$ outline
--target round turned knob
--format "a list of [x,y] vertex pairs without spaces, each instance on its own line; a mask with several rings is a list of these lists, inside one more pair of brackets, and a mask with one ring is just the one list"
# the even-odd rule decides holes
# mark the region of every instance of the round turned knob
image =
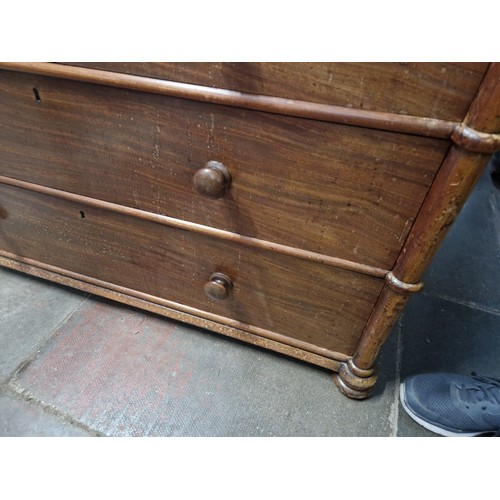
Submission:
[[231,182],[231,177],[229,171],[226,166],[221,163],[214,161],[209,161],[206,165],[195,173],[193,179],[193,185],[197,192],[210,198],[216,199],[222,197],[225,193]]
[[228,298],[229,291],[232,287],[232,281],[225,275],[221,273],[214,273],[210,276],[210,280],[204,285],[204,289],[205,293],[210,299],[217,300],[223,300]]

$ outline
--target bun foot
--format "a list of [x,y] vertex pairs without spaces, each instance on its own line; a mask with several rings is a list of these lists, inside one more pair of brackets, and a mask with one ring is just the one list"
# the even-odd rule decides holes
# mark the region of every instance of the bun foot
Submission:
[[377,380],[377,376],[374,369],[366,370],[361,369],[355,366],[351,359],[342,364],[338,373],[334,374],[333,379],[341,393],[352,399],[366,399],[371,393]]

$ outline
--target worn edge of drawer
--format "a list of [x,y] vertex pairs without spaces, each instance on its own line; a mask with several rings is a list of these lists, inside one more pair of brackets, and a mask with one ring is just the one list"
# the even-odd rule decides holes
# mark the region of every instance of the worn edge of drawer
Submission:
[[73,288],[167,317],[171,319],[215,332],[316,365],[337,372],[351,356],[317,347],[311,344],[293,339],[274,332],[209,313],[130,289],[109,283],[30,259],[19,256],[0,250],[0,266],[15,270],[30,275]]
[[0,69],[41,75],[145,92],[229,106],[328,122],[440,139],[447,139],[466,150],[484,153],[492,153],[500,149],[500,134],[487,133],[465,125],[461,122],[425,117],[359,109],[265,95],[257,95],[230,90],[140,76],[54,63],[0,62]]
[[377,278],[385,278],[390,271],[384,269],[306,250],[278,243],[271,242],[208,226],[142,210],[53,188],[0,175],[0,183],[11,186],[98,208],[176,228],[202,234],[206,236],[235,242],[245,246],[282,254],[309,261]]
[[83,82],[175,97],[290,116],[342,124],[442,139],[449,139],[459,122],[431,118],[420,116],[401,115],[387,112],[365,110],[279,97],[252,94],[231,90],[134,75],[113,72],[54,63],[0,62],[0,69],[41,75]]

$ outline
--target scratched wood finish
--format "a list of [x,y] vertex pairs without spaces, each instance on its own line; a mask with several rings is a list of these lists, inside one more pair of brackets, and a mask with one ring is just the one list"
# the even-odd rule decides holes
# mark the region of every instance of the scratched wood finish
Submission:
[[[448,147],[447,141],[331,124],[221,106],[12,72],[0,72],[0,174],[241,234],[385,269],[392,267]],[[222,198],[215,200],[200,195],[193,189],[193,175],[210,160],[221,162],[229,169],[232,178],[230,187]]]
[[[383,280],[333,268],[270,252],[245,249],[234,243],[226,242],[97,208],[84,206],[54,197],[15,187],[0,184],[0,250],[62,268],[74,272],[260,327],[321,347],[348,355],[352,354],[375,301],[383,286]],[[204,292],[204,286],[215,271],[229,276],[234,284],[227,299],[216,301],[208,299]]]
[[478,88],[488,63],[420,63],[264,63],[258,62],[192,63],[84,62],[80,63],[65,63],[85,67],[139,75],[258,94],[269,95],[336,105],[345,107],[461,121],[465,114]]

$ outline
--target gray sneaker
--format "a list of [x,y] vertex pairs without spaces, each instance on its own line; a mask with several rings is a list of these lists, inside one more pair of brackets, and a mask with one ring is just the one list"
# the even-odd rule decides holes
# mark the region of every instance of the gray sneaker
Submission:
[[479,376],[473,372],[471,376],[464,376],[450,373],[430,373],[410,377],[403,382],[400,387],[400,398],[403,407],[410,417],[430,431],[445,436],[500,436],[500,379]]

